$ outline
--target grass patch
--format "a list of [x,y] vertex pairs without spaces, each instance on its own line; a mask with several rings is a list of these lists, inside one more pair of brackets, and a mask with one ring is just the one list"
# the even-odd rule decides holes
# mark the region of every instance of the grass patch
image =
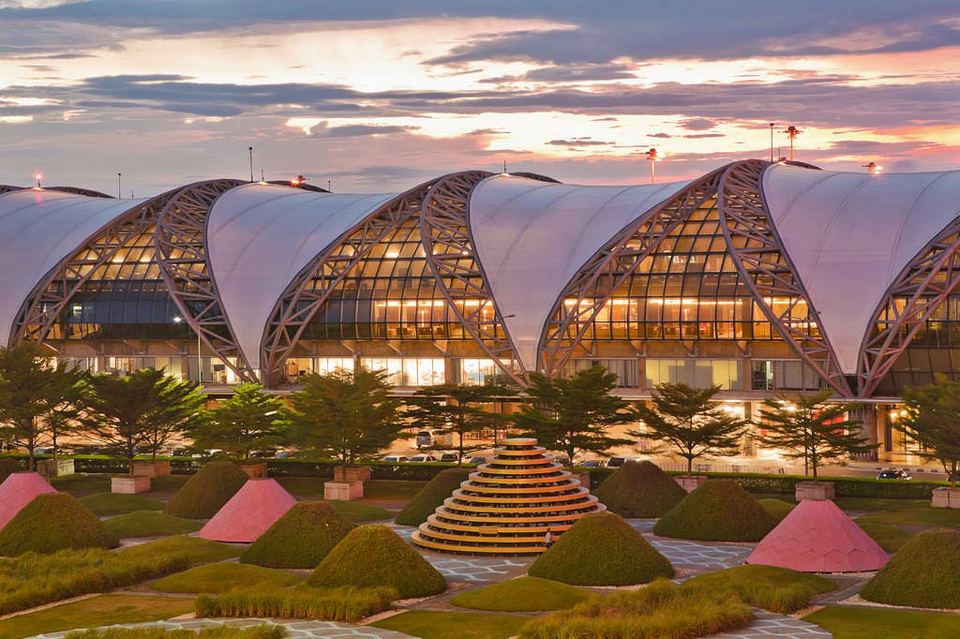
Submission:
[[240,562],[275,568],[315,568],[340,541],[354,528],[354,524],[333,508],[328,502],[307,501],[297,503],[275,523],[241,555]]
[[193,600],[163,596],[122,595],[107,594],[80,601],[62,605],[0,621],[0,639],[18,639],[44,633],[49,633],[77,628],[152,621],[166,619],[191,612],[194,606]]
[[109,492],[111,488],[111,483],[110,476],[102,473],[95,474],[76,474],[50,478],[50,483],[58,490],[66,492],[78,497],[105,492]]
[[300,498],[313,499],[322,499],[324,494],[324,483],[329,480],[313,477],[280,477],[275,479],[286,490],[291,494]]
[[659,580],[644,589],[615,593],[605,597],[594,597],[568,610],[556,612],[532,620],[522,629],[519,636],[523,639],[561,639],[582,638],[625,639],[651,639],[696,637],[740,628],[748,624],[754,617],[750,607],[731,594],[703,589],[682,587],[666,580]]
[[757,565],[744,565],[698,576],[686,582],[683,587],[700,588],[710,591],[727,592],[737,596],[746,603],[774,612],[787,614],[806,607],[815,595],[833,591],[837,587],[835,583],[825,578],[777,567]]
[[884,567],[861,589],[860,595],[870,601],[888,604],[918,607],[951,609],[960,608],[960,532],[942,529],[922,532],[906,542]]
[[449,639],[453,637],[460,639],[504,639],[517,635],[528,619],[521,616],[498,614],[413,610],[370,624],[375,627],[405,633],[423,639]]
[[899,527],[871,522],[858,519],[856,523],[889,554],[897,551],[908,541],[912,538],[914,534]]
[[710,480],[692,492],[658,521],[653,530],[655,534],[669,537],[705,541],[737,541],[742,542],[759,541],[776,526],[777,520],[737,483],[731,480]]
[[66,493],[49,493],[39,495],[24,507],[0,532],[0,556],[16,556],[27,552],[48,553],[71,548],[109,548],[117,545],[117,538],[106,531],[103,524],[94,513],[84,506],[74,497]]
[[371,480],[364,483],[364,498],[376,500],[409,500],[413,498],[426,486],[428,482],[415,480]]
[[27,553],[15,559],[0,563],[0,615],[81,595],[134,584],[185,569],[189,565],[187,555],[182,552],[133,552],[126,550],[111,552],[101,549],[65,550],[50,554]]
[[473,468],[450,468],[441,471],[422,488],[396,517],[396,524],[412,526],[418,526],[426,521],[452,492],[468,479],[468,475],[476,470]]
[[832,633],[835,639],[875,639],[879,637],[886,639],[954,639],[960,635],[960,616],[942,613],[874,608],[866,608],[831,606],[820,610],[804,618],[807,621],[819,625]]
[[507,612],[534,612],[559,610],[569,608],[587,599],[589,594],[579,588],[555,581],[526,576],[506,581],[463,593],[452,598],[451,603],[460,607],[481,610]]
[[686,491],[671,477],[654,464],[648,461],[638,463],[630,461],[619,468],[593,492],[610,511],[627,518],[659,518],[676,505],[687,495]]
[[269,592],[249,590],[235,590],[219,595],[201,595],[196,602],[196,612],[199,617],[268,617],[325,620],[351,623],[389,608],[391,601],[396,598],[396,592],[389,588],[322,588],[298,587],[285,590]]
[[165,506],[162,501],[141,495],[123,494],[104,492],[88,495],[80,498],[81,503],[98,515],[110,515],[128,513],[138,511],[149,511],[160,510]]
[[638,532],[616,514],[607,512],[585,516],[561,535],[553,546],[534,561],[528,571],[531,576],[563,582],[568,584],[594,586],[620,586],[647,583],[659,577],[672,577],[674,573],[670,562],[662,555]]
[[861,512],[884,512],[915,509],[920,508],[929,507],[930,500],[906,499],[878,498],[858,497],[837,497],[834,501],[842,510]]
[[388,587],[394,589],[399,597],[404,599],[427,596],[442,593],[447,587],[445,578],[413,548],[387,526],[372,525],[359,527],[350,532],[325,558],[316,568],[309,580],[310,585],[321,587],[335,587],[352,586],[362,588]]
[[212,461],[203,465],[197,473],[188,479],[166,505],[164,510],[168,514],[189,519],[207,519],[213,517],[220,509],[246,482],[249,477],[236,463],[225,461]]
[[189,479],[191,475],[166,475],[152,478],[151,483],[151,493],[176,493]]
[[757,500],[761,507],[771,515],[778,522],[783,520],[794,508],[795,504],[779,499],[773,498],[762,498]]
[[146,510],[118,515],[104,522],[104,526],[107,532],[119,538],[153,537],[186,534],[199,530],[203,524],[196,521],[178,518],[161,512]]
[[246,564],[232,563],[213,563],[194,567],[182,572],[173,574],[153,582],[150,586],[153,590],[176,593],[221,593],[239,587],[249,587],[267,590],[286,588],[301,582],[301,578],[289,572]]
[[862,516],[857,519],[858,523],[870,523],[892,525],[905,525],[960,528],[960,510],[945,508],[932,508],[927,504],[925,505],[889,511],[873,512]]
[[148,558],[152,556],[174,554],[185,554],[188,564],[193,564],[217,562],[236,557],[240,554],[241,550],[237,547],[196,537],[176,536],[165,538],[126,548],[119,552],[129,556]]
[[389,510],[376,506],[356,501],[350,501],[332,500],[326,502],[342,515],[349,520],[356,523],[366,523],[380,521],[390,520],[394,518],[395,513]]
[[282,639],[287,636],[286,628],[280,626],[263,624],[259,626],[245,627],[222,626],[201,628],[197,630],[187,629],[167,629],[155,627],[147,628],[125,628],[91,629],[68,633],[64,639]]

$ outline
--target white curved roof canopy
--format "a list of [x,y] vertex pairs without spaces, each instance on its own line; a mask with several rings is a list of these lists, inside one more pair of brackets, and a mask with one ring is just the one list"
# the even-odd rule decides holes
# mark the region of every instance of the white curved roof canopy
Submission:
[[837,173],[776,164],[767,169],[763,176],[763,188],[768,208],[784,245],[821,320],[821,329],[827,336],[845,374],[855,374],[862,341],[886,290],[911,259],[950,222],[960,214],[960,171],[932,173],[891,174]]
[[686,186],[688,182],[626,187],[584,186],[556,184],[502,174],[487,178],[475,188],[470,199],[470,225],[478,256],[497,304],[521,361],[527,370],[537,370],[537,351],[543,328],[554,305],[568,282],[591,256],[627,225]]
[[0,196],[0,292],[0,343],[6,346],[12,326],[20,307],[32,290],[60,261],[76,252],[86,240],[117,217],[147,200],[121,200],[89,197],[47,190],[25,189],[6,193]]
[[395,195],[347,195],[312,192],[285,186],[249,184],[228,191],[217,199],[207,218],[207,258],[218,288],[224,312],[229,320],[234,336],[252,368],[260,370],[260,343],[276,302],[292,279],[315,257],[345,232],[391,200]]

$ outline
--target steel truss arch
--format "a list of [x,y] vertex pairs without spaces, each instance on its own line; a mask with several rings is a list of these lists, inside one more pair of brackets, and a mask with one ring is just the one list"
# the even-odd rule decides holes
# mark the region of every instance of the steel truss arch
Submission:
[[[522,386],[527,386],[526,373],[496,303],[476,251],[476,245],[470,229],[469,198],[474,188],[482,181],[494,174],[484,171],[469,171],[446,176],[435,183],[425,195],[421,216],[421,236],[427,261],[436,278],[438,288],[446,300],[450,309],[466,331],[510,379]],[[469,311],[465,303],[466,299],[479,301]],[[484,311],[492,310],[492,320],[483,318]]]
[[[653,253],[663,240],[686,220],[704,202],[717,193],[723,168],[709,173],[652,208],[620,231],[582,266],[566,286],[556,301],[543,330],[540,345],[540,359],[545,375],[557,376],[576,351],[590,326],[618,289],[631,278],[643,260]],[[600,283],[604,278],[613,280],[609,286]],[[578,327],[576,333],[571,335],[572,326]],[[575,299],[574,304],[567,304],[566,299]]]
[[[822,324],[771,220],[762,189],[762,174],[771,163],[758,160],[749,160],[730,164],[723,173],[718,194],[718,210],[721,222],[720,226],[727,242],[727,249],[759,308],[801,359],[824,379],[840,396],[853,396],[853,389],[841,369],[827,337],[822,331]],[[798,325],[790,317],[800,300],[806,303],[807,319]],[[775,297],[786,297],[790,301],[779,314],[768,301]],[[816,335],[803,327],[812,323],[818,327],[820,334]]]
[[[275,304],[261,342],[261,359],[265,384],[274,388],[282,377],[282,365],[299,342],[304,331],[337,286],[360,263],[369,255],[373,247],[399,226],[419,212],[424,195],[434,182],[430,181],[413,188],[389,201],[359,223],[346,231],[309,262],[290,282]],[[311,286],[311,282],[317,279],[323,280],[325,284],[320,291]],[[349,254],[342,254],[337,250],[345,244],[350,246]]]
[[130,242],[155,226],[161,210],[176,191],[169,191],[137,205],[99,229],[46,274],[26,298],[17,314],[7,343],[12,345],[22,340],[29,340],[44,344],[56,350],[54,346],[45,342],[50,331],[67,305],[79,291],[101,267],[112,262],[115,256]]
[[64,186],[58,186],[48,187],[44,186],[41,190],[53,191],[93,198],[110,199],[117,199],[112,196],[95,190],[80,187]]
[[[960,285],[960,218],[950,223],[907,264],[887,290],[872,316],[873,320],[867,328],[860,349],[857,375],[858,389],[861,396],[871,396],[884,377],[907,348],[930,316]],[[876,331],[876,323],[886,309],[892,317],[892,321],[888,320],[884,329]],[[895,301],[906,297],[907,303],[899,308]]]
[[258,381],[235,337],[223,307],[213,274],[208,262],[207,237],[207,220],[213,204],[221,194],[248,182],[234,179],[221,179],[196,183],[178,190],[164,206],[158,219],[154,241],[160,272],[169,292],[184,318],[206,346],[245,383]]
[[9,192],[22,190],[25,188],[19,186],[3,184],[0,184],[0,194],[8,193]]

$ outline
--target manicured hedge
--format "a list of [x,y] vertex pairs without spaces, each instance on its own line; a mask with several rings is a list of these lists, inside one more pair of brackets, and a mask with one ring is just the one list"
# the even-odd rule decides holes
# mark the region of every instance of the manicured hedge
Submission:
[[607,512],[589,515],[576,522],[570,529],[563,533],[550,549],[536,559],[529,569],[529,575],[575,585],[594,586],[623,586],[647,583],[659,577],[673,577],[674,573],[670,562],[662,555],[638,532],[616,514]]
[[164,510],[166,514],[189,519],[205,519],[213,517],[232,496],[245,484],[249,477],[236,463],[224,461],[213,461],[204,465],[197,474],[191,477],[169,501]]
[[654,534],[669,537],[706,541],[752,542],[760,540],[776,526],[777,520],[760,505],[755,498],[733,481],[711,479],[692,492],[682,501],[658,520],[653,529]]
[[450,497],[453,491],[460,487],[461,483],[467,480],[470,473],[474,472],[475,468],[449,468],[441,471],[423,487],[397,516],[395,520],[398,525],[418,526],[426,521],[445,500]]
[[224,626],[210,626],[197,629],[183,628],[165,628],[161,626],[133,628],[117,627],[72,631],[65,635],[65,639],[284,639],[289,636],[283,625],[264,625],[248,627]]
[[309,501],[296,504],[276,522],[241,555],[240,562],[275,568],[290,568],[313,569],[328,555],[331,550],[355,528],[354,524],[328,503],[319,501]]
[[323,588],[298,587],[289,589],[264,592],[254,590],[236,590],[219,595],[201,595],[196,602],[196,614],[200,617],[242,617],[322,620],[353,623],[389,608],[391,601],[397,597],[396,592],[388,588]]
[[936,529],[919,533],[901,547],[892,557],[888,564],[883,568],[861,589],[860,594],[864,599],[880,603],[907,606],[950,609],[960,608],[960,532],[950,529]]
[[96,515],[71,495],[57,492],[38,495],[13,518],[0,532],[0,556],[16,556],[27,552],[50,553],[66,549],[97,548],[112,548],[118,544],[118,539],[106,531],[103,524]]
[[671,477],[650,461],[630,462],[625,464],[593,491],[596,496],[610,511],[627,518],[658,518],[675,506],[687,495],[686,491]]
[[0,457],[0,482],[1,484],[11,473],[23,471],[24,467],[18,459],[11,457]]

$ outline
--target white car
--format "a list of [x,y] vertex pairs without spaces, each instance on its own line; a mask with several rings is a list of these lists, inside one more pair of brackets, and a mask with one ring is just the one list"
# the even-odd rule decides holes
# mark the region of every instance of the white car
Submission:
[[397,455],[389,455],[382,458],[382,462],[393,463],[405,463],[411,461],[407,456]]
[[418,454],[409,458],[410,463],[429,463],[438,461],[436,457],[432,455]]

